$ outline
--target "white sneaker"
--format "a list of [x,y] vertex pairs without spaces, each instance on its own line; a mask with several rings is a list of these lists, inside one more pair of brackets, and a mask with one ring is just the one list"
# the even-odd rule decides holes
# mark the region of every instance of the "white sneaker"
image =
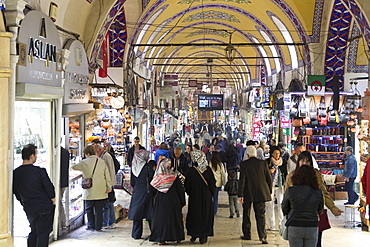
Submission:
[[116,224],[114,223],[109,226],[107,227],[110,229],[115,229],[116,228]]

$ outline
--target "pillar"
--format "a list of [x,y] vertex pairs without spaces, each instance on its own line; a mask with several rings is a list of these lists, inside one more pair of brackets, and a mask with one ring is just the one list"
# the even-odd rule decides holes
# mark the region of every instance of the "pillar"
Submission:
[[2,93],[0,99],[0,126],[4,127],[5,131],[2,131],[0,138],[0,203],[0,247],[5,247],[12,246],[12,240],[9,227],[9,191],[8,168],[9,132],[7,128],[9,123],[8,114],[8,106],[9,108],[8,100],[9,92],[8,87],[8,83],[13,71],[10,64],[10,41],[14,34],[6,31],[4,23],[3,15],[0,14],[0,86]]

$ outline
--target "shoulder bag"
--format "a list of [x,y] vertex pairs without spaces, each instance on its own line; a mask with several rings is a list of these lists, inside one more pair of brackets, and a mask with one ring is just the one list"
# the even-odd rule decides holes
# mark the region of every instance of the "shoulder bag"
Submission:
[[280,228],[279,233],[283,238],[284,240],[288,240],[288,226],[289,226],[292,219],[300,212],[310,199],[312,197],[314,188],[313,190],[312,188],[309,193],[303,202],[299,207],[292,215],[291,217],[287,218],[287,214],[286,217],[285,215],[280,225]]
[[92,177],[93,177],[95,170],[98,160],[98,159],[97,157],[94,167],[91,177],[91,178],[83,178],[82,181],[81,185],[83,189],[87,189],[91,188],[93,184]]

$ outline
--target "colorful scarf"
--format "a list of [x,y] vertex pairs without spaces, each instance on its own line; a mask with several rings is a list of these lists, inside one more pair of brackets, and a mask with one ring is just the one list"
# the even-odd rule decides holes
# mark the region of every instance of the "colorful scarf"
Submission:
[[198,164],[197,168],[198,168],[201,173],[203,173],[207,168],[208,163],[207,162],[206,158],[203,152],[199,150],[194,150],[196,151],[192,151],[191,154],[192,161]]
[[132,165],[131,169],[134,176],[138,177],[140,174],[142,169],[145,165],[147,162],[149,158],[149,151],[143,150],[137,150],[139,151],[135,151],[132,163]]
[[175,180],[177,176],[177,172],[173,171],[173,169],[171,166],[171,160],[167,158],[162,160],[161,160],[158,165],[153,178],[150,184],[158,191],[166,194],[171,187]]
[[281,157],[277,160],[273,157],[271,157],[271,161],[274,166],[276,169],[276,171],[272,174],[273,178],[273,186],[282,187],[282,176],[281,172],[279,168],[283,163],[283,161]]

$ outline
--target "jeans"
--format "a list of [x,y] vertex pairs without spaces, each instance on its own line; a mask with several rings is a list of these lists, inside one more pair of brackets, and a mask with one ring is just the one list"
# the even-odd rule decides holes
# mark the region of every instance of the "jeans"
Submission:
[[289,244],[290,246],[299,247],[316,247],[317,243],[318,235],[318,227],[303,227],[289,226],[288,230]]
[[256,222],[259,239],[266,239],[267,237],[265,226],[265,202],[253,202],[244,201],[243,206],[243,216],[242,229],[244,237],[249,238],[251,238],[251,227],[250,214],[251,204],[253,203],[253,207],[255,214]]
[[230,195],[228,196],[229,202],[229,206],[230,216],[233,216],[234,214],[234,209],[235,207],[235,212],[238,216],[239,215],[238,202],[238,195]]
[[[266,202],[267,209],[266,212],[270,229],[271,230],[275,230],[275,213],[277,214],[278,218],[278,228],[280,225],[281,220],[282,222],[283,216],[281,205],[283,198],[283,187],[274,187],[272,191],[271,198],[273,199],[270,201]],[[274,199],[276,196],[277,202],[276,209]]]
[[107,200],[106,201],[103,208],[103,221],[102,223],[103,227],[112,225],[112,224],[116,223],[115,212],[114,207],[114,203]]
[[87,228],[90,229],[101,230],[102,226],[103,215],[102,211],[105,203],[108,199],[104,199],[100,200],[85,200],[85,209],[87,216],[88,221],[87,224]]
[[216,215],[218,210],[218,200],[219,192],[221,188],[222,187],[216,187],[215,190],[213,198],[214,208],[214,215]]
[[53,204],[48,211],[38,212],[26,212],[27,218],[30,224],[31,231],[28,236],[27,242],[27,246],[30,247],[43,247],[48,246],[49,240],[49,235],[52,230],[54,215],[55,210],[55,206]]
[[349,178],[349,181],[345,183],[345,187],[347,191],[348,195],[348,201],[350,204],[354,204],[358,199],[359,198],[358,194],[354,191],[353,187],[355,178]]

